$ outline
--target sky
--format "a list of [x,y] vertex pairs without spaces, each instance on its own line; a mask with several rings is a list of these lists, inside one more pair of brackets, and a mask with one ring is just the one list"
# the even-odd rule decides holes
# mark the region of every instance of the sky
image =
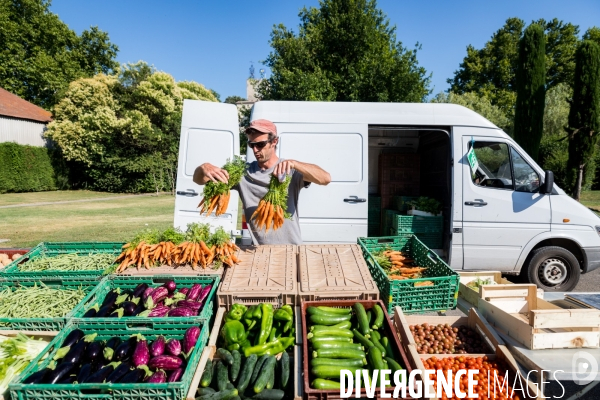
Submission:
[[[122,63],[143,60],[174,76],[177,81],[192,80],[218,92],[222,100],[231,95],[246,97],[246,82],[252,62],[258,78],[261,63],[270,52],[269,40],[273,25],[282,24],[298,33],[298,12],[303,7],[318,6],[318,0],[264,0],[255,2],[232,0],[211,1],[203,0],[95,0],[52,0],[51,10],[79,34],[91,26],[96,26],[109,33],[110,40],[119,46],[117,60]],[[600,0],[504,0],[500,1],[466,0],[380,0],[376,3],[387,15],[392,25],[397,25],[397,38],[406,48],[413,48],[417,42],[422,46],[417,55],[419,64],[431,74],[431,88],[435,94],[448,89],[447,79],[452,77],[466,54],[466,47],[470,44],[480,49],[509,17],[518,17],[529,23],[540,18],[549,19],[556,18],[580,26],[580,36],[591,26],[600,26]]]

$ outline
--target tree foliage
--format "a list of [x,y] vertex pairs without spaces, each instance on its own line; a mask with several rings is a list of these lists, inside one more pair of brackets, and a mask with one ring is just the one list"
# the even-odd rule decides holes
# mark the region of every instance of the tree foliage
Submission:
[[70,84],[63,99],[56,105],[54,121],[50,123],[46,134],[61,150],[66,160],[72,163],[81,174],[76,178],[80,185],[93,189],[117,192],[144,192],[174,189],[183,99],[217,101],[210,90],[195,82],[176,82],[171,75],[156,70],[144,62],[126,65],[118,75],[99,74],[91,78],[79,79]]
[[534,160],[538,159],[539,146],[543,131],[543,121],[545,101],[545,75],[546,71],[545,64],[545,40],[543,28],[537,24],[531,24],[525,31],[519,43],[519,50],[518,65],[516,73],[516,97],[514,127],[514,138],[521,146]]
[[375,0],[320,0],[319,8],[304,8],[299,12],[300,22],[298,35],[281,24],[274,26],[269,43],[273,50],[264,62],[271,70],[271,77],[260,81],[257,89],[261,99],[285,100],[346,101],[421,102],[429,93],[429,79],[424,68],[418,65],[416,48],[408,51],[396,38],[395,26],[391,26],[386,15],[378,8]]
[[573,191],[573,197],[579,201],[584,168],[588,161],[593,159],[599,137],[600,121],[600,46],[594,42],[585,40],[579,46],[576,53],[576,67],[574,77],[573,92],[567,130],[569,143],[568,173],[575,176],[575,185]]
[[58,16],[49,11],[50,0],[0,0],[0,86],[39,106],[49,109],[57,102],[68,86],[70,82],[82,77],[90,77],[99,73],[108,74],[119,65],[115,60],[118,48],[110,42],[108,34],[95,27],[86,30],[79,36],[60,20]]

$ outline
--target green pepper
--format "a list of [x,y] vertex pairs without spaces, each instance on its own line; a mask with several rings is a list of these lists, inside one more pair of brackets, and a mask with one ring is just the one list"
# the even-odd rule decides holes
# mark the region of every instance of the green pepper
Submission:
[[235,350],[239,350],[241,346],[240,345],[239,343],[234,343],[228,346],[227,345],[227,350],[231,352],[231,351]]
[[284,326],[283,331],[283,332],[287,332],[293,325],[293,321],[289,320],[291,321],[287,321]]
[[231,310],[226,314],[224,318],[225,322],[236,321],[240,321],[244,315],[246,311],[246,307],[236,304],[234,304]]
[[292,320],[292,316],[286,311],[280,308],[276,311],[275,312],[273,317],[275,320],[284,321],[290,321]]
[[261,308],[262,316],[259,336],[258,336],[256,344],[259,345],[265,344],[268,338],[273,325],[273,308],[272,304],[268,303],[263,303]]
[[283,324],[279,321],[277,321],[273,326],[270,333],[269,337],[268,342],[272,342],[277,339],[279,339],[282,335],[283,328],[282,327]]
[[251,342],[247,339],[243,339],[239,344],[240,344],[240,348],[241,350],[245,350],[247,348],[252,346]]
[[240,321],[233,320],[225,323],[222,328],[220,333],[225,342],[226,346],[231,345],[235,343],[239,343],[246,338],[246,332],[243,325]]
[[281,309],[287,312],[293,319],[293,308],[289,305],[284,305],[279,309]]
[[269,343],[254,346],[244,349],[244,354],[246,358],[253,354],[260,356],[267,354],[270,355],[274,355],[278,354],[282,352],[288,347],[294,344],[295,338],[281,338]]
[[258,305],[257,305],[253,313],[253,319],[261,319],[262,317],[262,307],[264,304],[262,303]]

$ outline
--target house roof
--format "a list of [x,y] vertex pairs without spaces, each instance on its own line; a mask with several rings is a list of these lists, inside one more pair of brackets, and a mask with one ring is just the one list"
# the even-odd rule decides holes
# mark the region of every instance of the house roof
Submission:
[[0,88],[0,115],[5,116],[42,122],[50,122],[52,119],[52,114],[49,112],[23,99],[16,95],[9,92],[2,88]]

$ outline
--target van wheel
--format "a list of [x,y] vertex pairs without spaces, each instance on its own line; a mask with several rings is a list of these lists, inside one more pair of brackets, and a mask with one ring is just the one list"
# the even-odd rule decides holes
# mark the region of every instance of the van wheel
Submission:
[[564,248],[556,246],[548,246],[537,249],[533,252],[529,262],[527,272],[529,281],[545,291],[562,291],[567,292],[573,290],[576,286],[580,278],[581,273],[579,263],[575,256],[569,251]]

